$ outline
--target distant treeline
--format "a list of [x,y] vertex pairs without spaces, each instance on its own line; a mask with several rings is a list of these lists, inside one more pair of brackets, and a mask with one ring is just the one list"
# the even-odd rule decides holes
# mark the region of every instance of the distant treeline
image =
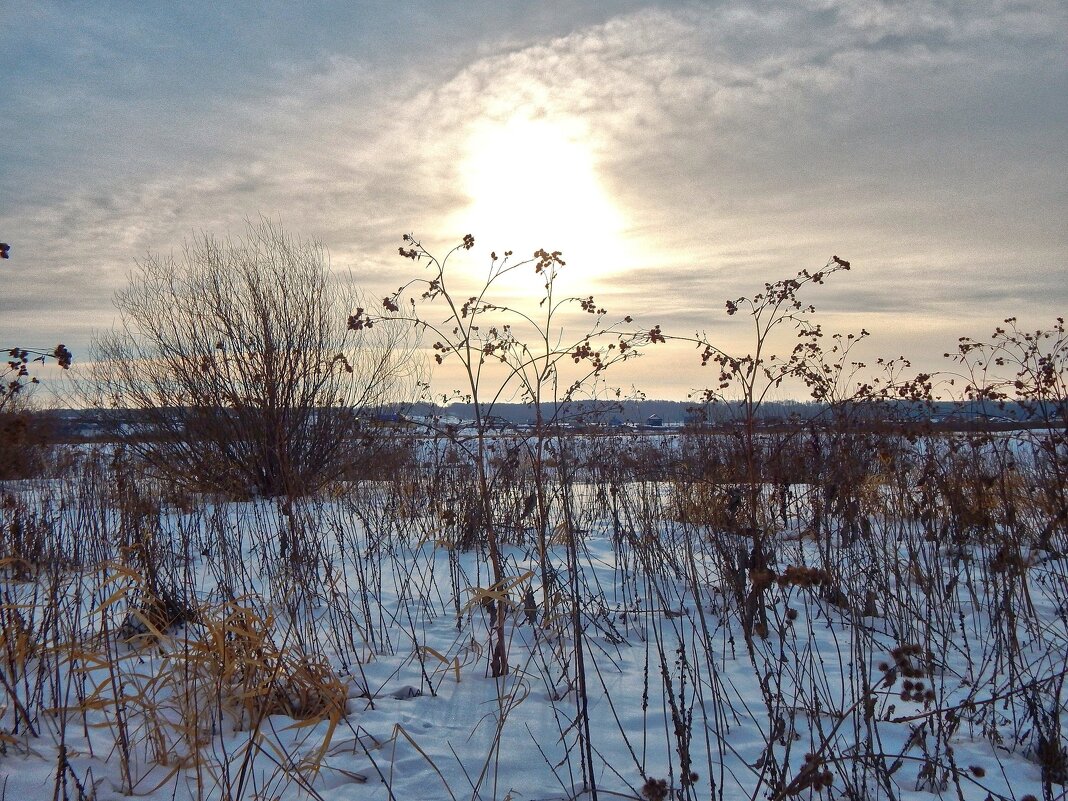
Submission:
[[[759,422],[769,425],[832,420],[836,414],[848,413],[852,420],[865,423],[926,422],[949,428],[968,428],[981,425],[997,428],[1024,427],[1062,416],[1064,403],[1049,404],[1044,408],[1009,402],[1004,403],[948,401],[932,402],[894,401],[852,405],[837,408],[814,402],[777,401],[763,403],[756,414]],[[745,417],[741,403],[721,402],[709,404],[681,401],[647,400],[579,401],[562,405],[542,404],[542,418],[545,423],[573,426],[633,426],[662,425],[666,427],[705,425],[728,425]],[[148,418],[133,409],[67,409],[42,412],[41,416],[54,438],[64,440],[106,438],[120,428],[146,426]],[[474,407],[467,403],[456,403],[445,406],[425,403],[363,409],[355,412],[370,425],[394,423],[410,419],[435,419],[474,421]],[[487,418],[488,425],[529,426],[537,421],[532,404],[502,403],[494,406]],[[337,415],[337,409],[324,412]]]
[[[979,422],[1013,424],[1027,424],[1063,415],[1063,404],[1049,404],[1044,410],[1017,403],[943,401],[935,402],[889,401],[877,403],[858,403],[836,408],[824,403],[789,401],[764,402],[756,413],[757,419],[769,423],[784,423],[832,418],[836,414],[848,413],[853,419],[872,421],[924,421],[949,424],[956,422],[966,424]],[[581,425],[643,425],[656,418],[666,426],[728,423],[745,417],[745,410],[740,402],[721,402],[705,404],[692,401],[647,400],[577,401],[564,405],[542,404],[543,421]],[[457,403],[446,406],[419,403],[402,409],[391,409],[386,414],[404,414],[416,417],[450,417],[466,421],[475,419],[473,404]],[[533,424],[537,418],[532,404],[507,403],[493,405],[489,419],[515,425]]]

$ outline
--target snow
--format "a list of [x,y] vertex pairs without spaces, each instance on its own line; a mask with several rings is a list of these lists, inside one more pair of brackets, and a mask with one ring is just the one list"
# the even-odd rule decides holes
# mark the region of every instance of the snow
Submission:
[[[831,547],[808,539],[788,520],[777,547],[776,565],[833,568],[838,598],[815,586],[772,582],[767,633],[747,647],[721,545],[746,550],[747,539],[672,520],[670,485],[649,483],[618,485],[610,500],[595,487],[573,486],[571,499],[583,532],[569,538],[565,524],[551,541],[547,560],[556,581],[545,600],[537,541],[530,531],[511,533],[503,554],[510,578],[507,676],[488,676],[489,626],[481,599],[491,583],[484,552],[452,549],[434,509],[403,510],[401,488],[371,483],[282,509],[271,501],[149,509],[141,518],[109,508],[85,509],[64,485],[29,486],[19,502],[48,510],[48,541],[72,555],[77,541],[86,551],[74,565],[4,575],[4,752],[0,759],[0,796],[13,799],[68,798],[128,798],[526,799],[611,798],[639,798],[646,779],[664,779],[678,798],[772,797],[780,769],[785,783],[798,779],[806,753],[817,753],[835,779],[821,792],[801,781],[794,797],[840,797],[848,789],[862,797],[915,799],[1043,796],[1026,704],[1043,704],[1063,728],[1063,679],[1068,648],[1068,573],[1062,556],[1025,552],[1020,570],[988,571],[993,554],[975,543],[953,548],[916,537],[913,529],[878,520],[872,538]],[[178,681],[198,664],[190,649],[213,636],[210,616],[121,641],[147,579],[138,547],[152,551],[162,579],[189,590],[188,603],[223,615],[244,609],[266,622],[264,653],[321,655],[348,698],[341,718],[240,714],[241,697],[223,698],[221,673],[200,673],[200,684]],[[278,558],[279,534],[299,530],[317,567],[302,573]],[[16,656],[16,614],[37,640],[23,663]],[[859,601],[871,585],[886,591],[865,609]],[[30,709],[36,737],[20,719],[15,700]],[[914,698],[904,682],[924,682]],[[187,685],[202,699],[181,697]],[[194,725],[190,709],[205,706]]]

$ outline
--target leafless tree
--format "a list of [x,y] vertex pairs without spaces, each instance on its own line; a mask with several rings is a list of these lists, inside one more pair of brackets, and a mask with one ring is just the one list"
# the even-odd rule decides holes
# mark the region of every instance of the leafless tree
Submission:
[[361,303],[351,281],[335,280],[322,244],[293,237],[268,221],[249,224],[244,242],[204,235],[185,247],[180,258],[152,255],[138,265],[127,289],[115,296],[121,322],[94,342],[85,386],[93,403],[137,411],[138,431],[126,431],[123,441],[159,475],[184,487],[269,497],[310,492],[342,474],[355,459],[366,458],[367,426],[361,427],[360,412],[403,398],[415,380],[412,328],[386,319],[371,330],[354,331],[346,326],[349,310]]

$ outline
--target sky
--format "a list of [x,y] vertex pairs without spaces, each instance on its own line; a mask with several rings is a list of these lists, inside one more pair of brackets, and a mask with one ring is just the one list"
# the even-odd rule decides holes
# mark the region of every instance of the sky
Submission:
[[[683,338],[702,332],[732,353],[752,350],[747,329],[724,314],[724,302],[839,256],[854,266],[808,296],[827,330],[871,331],[870,354],[905,355],[924,369],[942,369],[959,336],[986,336],[1005,317],[1016,315],[1027,328],[1048,327],[1068,305],[1068,7],[1062,0],[711,2],[482,2],[53,3],[7,0],[0,9],[0,237],[11,246],[10,259],[0,263],[0,345],[50,348],[59,340],[84,359],[94,333],[115,325],[113,297],[148,253],[173,254],[200,232],[240,237],[247,221],[265,217],[327,246],[332,265],[375,296],[391,291],[421,268],[396,256],[404,232],[441,254],[470,232],[477,246],[455,263],[460,284],[484,273],[490,251],[562,250],[567,261],[563,289],[596,297],[610,312]],[[714,382],[690,345],[657,349],[607,379],[651,396],[679,399]]]

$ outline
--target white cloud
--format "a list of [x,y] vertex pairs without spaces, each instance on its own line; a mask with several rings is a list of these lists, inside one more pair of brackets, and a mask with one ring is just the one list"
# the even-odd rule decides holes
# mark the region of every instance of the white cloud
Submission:
[[[392,259],[399,234],[411,229],[444,246],[467,231],[443,230],[467,201],[464,168],[472,133],[521,115],[572,131],[577,119],[601,185],[619,211],[625,276],[602,288],[622,311],[658,306],[657,296],[681,298],[657,322],[684,327],[721,309],[723,299],[841,252],[858,270],[827,292],[827,305],[844,313],[864,305],[875,315],[958,316],[963,327],[1022,310],[1047,318],[1068,299],[1054,279],[1068,254],[1063,176],[1067,171],[1068,71],[1063,63],[1068,27],[1063,3],[898,3],[852,0],[812,0],[804,5],[756,7],[746,3],[644,9],[532,43],[530,37],[483,39],[473,60],[443,74],[423,72],[410,52],[398,52],[395,65],[335,49],[306,59],[286,57],[256,86],[246,77],[240,89],[152,107],[150,95],[131,107],[82,85],[39,98],[35,113],[61,170],[18,173],[19,188],[1,178],[0,225],[12,245],[18,288],[7,292],[2,337],[45,336],[71,307],[106,324],[109,296],[135,258],[150,250],[169,250],[195,229],[239,232],[243,218],[263,213],[304,234],[321,237],[339,262],[376,286],[393,288],[405,266]],[[97,60],[121,62],[131,55],[121,36],[95,52]],[[11,308],[30,309],[47,326],[13,328]],[[73,97],[86,104],[84,116],[63,106]],[[481,243],[493,241],[494,232],[475,231]]]

